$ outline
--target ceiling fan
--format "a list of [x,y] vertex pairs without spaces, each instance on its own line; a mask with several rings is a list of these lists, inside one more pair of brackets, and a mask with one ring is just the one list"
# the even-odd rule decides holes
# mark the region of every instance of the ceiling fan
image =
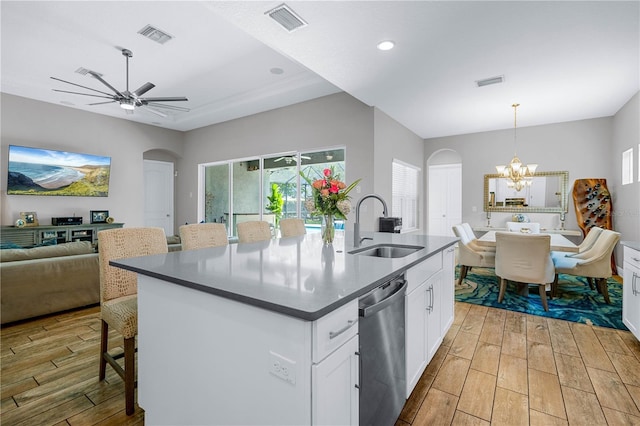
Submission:
[[[286,164],[291,164],[292,162],[297,161],[297,157],[295,156],[284,156],[274,160],[274,162],[278,162],[284,159]],[[312,158],[304,155],[301,155],[300,158],[303,159],[309,160]]]
[[129,92],[129,60],[133,55],[131,51],[127,49],[121,49],[122,55],[126,57],[126,90],[121,92],[114,87],[102,78],[101,74],[87,69],[87,73],[99,81],[111,90],[113,94],[67,81],[54,77],[49,78],[89,90],[100,93],[101,95],[54,89],[53,90],[59,92],[89,96],[109,99],[109,101],[93,103],[88,105],[98,105],[112,103],[118,103],[121,108],[125,110],[127,114],[133,114],[135,108],[143,108],[146,110],[162,117],[166,117],[168,115],[152,107],[185,112],[189,112],[189,109],[172,105],[163,104],[160,102],[169,102],[188,101],[187,97],[140,97],[144,94],[156,86],[149,81],[133,92]]

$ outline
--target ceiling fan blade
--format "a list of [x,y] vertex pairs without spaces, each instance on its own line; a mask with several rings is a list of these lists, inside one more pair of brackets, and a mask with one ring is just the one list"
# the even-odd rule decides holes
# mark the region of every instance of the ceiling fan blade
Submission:
[[114,97],[113,95],[109,95],[105,96],[89,94],[77,92],[63,90],[55,89],[51,89],[54,91],[65,93],[82,95],[87,96],[97,97],[101,98],[112,99],[115,101]]
[[143,104],[146,104],[150,102],[161,102],[182,101],[187,101],[189,100],[185,97],[156,97],[152,98],[140,98],[139,100],[143,102]]
[[[104,95],[112,96],[112,94],[108,93],[95,89],[81,85],[64,80],[54,77],[49,77],[52,79],[66,83],[72,85],[86,89],[91,90],[96,92],[106,94]],[[74,92],[70,92],[68,93],[72,93]],[[76,94],[80,94],[82,93],[78,93]]]
[[143,105],[160,107],[161,108],[178,111],[184,112],[188,112],[191,110],[188,108],[171,105],[164,104],[153,102],[149,103],[144,103]]
[[133,95],[138,96],[138,97],[155,87],[155,85],[149,82],[147,82],[139,88],[133,92]]
[[87,104],[91,106],[97,105],[108,104],[117,102],[116,100],[112,100],[112,101],[103,102],[93,103]]
[[161,112],[149,107],[147,104],[140,108],[144,108],[145,111],[148,111],[159,116],[164,118],[168,116],[167,115]]
[[128,98],[125,96],[119,91],[112,86],[107,82],[99,75],[96,73],[92,71],[88,71],[88,75],[89,74],[98,80],[102,83],[109,88],[120,97],[124,98]]

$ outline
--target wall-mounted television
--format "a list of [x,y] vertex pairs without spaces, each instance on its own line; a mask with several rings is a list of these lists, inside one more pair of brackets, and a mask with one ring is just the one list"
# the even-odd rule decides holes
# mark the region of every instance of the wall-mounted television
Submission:
[[96,197],[108,197],[111,158],[109,157],[53,150],[10,145],[8,157],[7,195],[14,195],[79,196]]

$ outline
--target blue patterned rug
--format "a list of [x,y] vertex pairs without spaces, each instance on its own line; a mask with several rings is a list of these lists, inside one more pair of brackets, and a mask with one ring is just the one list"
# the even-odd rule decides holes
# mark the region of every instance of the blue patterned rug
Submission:
[[[559,279],[558,296],[552,299],[547,297],[549,311],[545,312],[542,306],[537,286],[530,286],[529,297],[518,295],[514,284],[508,284],[503,303],[497,302],[499,289],[493,269],[481,268],[474,268],[467,275],[461,286],[456,286],[455,295],[456,301],[505,309],[513,311],[616,329],[628,330],[622,322],[622,284],[611,278],[608,282],[608,288],[611,304],[606,304],[602,296],[595,290],[591,290],[587,282],[586,278],[560,274]],[[456,268],[456,283],[459,276],[459,268]]]

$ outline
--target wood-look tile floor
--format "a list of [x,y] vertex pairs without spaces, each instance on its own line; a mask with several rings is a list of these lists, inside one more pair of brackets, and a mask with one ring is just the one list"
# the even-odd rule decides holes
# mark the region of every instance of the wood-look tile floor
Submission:
[[[629,333],[456,302],[455,321],[443,344],[426,370],[395,425],[483,425],[640,425],[640,343]],[[99,342],[99,308],[95,307],[4,327],[0,331],[1,357],[1,389],[0,422],[1,426],[26,425],[144,425],[144,411],[139,407],[131,418],[124,414],[124,387],[120,378],[108,366],[106,382],[97,380],[97,361]],[[115,335],[109,344],[116,349],[122,343]]]

